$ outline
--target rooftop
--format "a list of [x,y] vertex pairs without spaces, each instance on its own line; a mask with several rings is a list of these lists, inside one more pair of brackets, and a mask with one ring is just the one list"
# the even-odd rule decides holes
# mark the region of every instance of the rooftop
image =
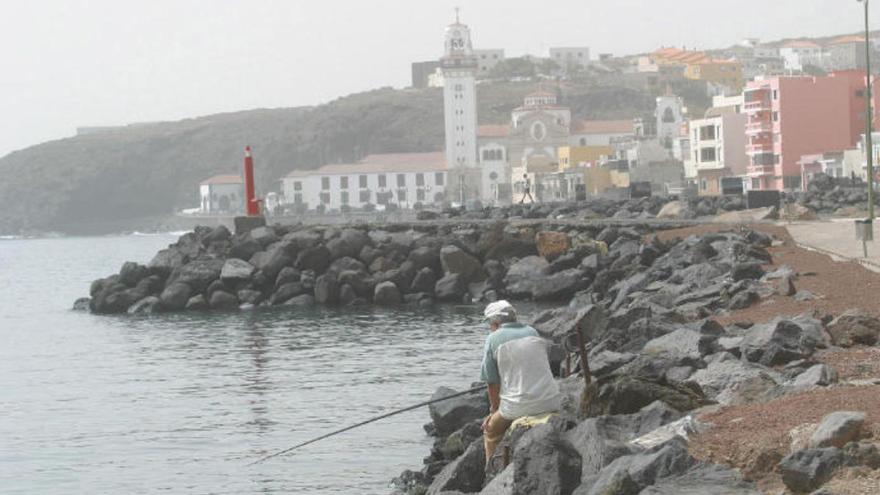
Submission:
[[200,185],[209,185],[232,184],[243,184],[242,178],[238,175],[228,174],[223,175],[217,175],[207,179],[201,182]]
[[814,42],[806,40],[796,40],[785,43],[782,48],[820,48],[820,45]]
[[835,39],[830,42],[831,45],[845,44],[856,43],[864,43],[865,41],[864,37],[853,35],[843,36]]
[[632,134],[634,131],[633,120],[577,120],[572,123],[571,134]]
[[507,124],[488,124],[486,125],[479,125],[477,131],[478,137],[505,137],[509,135],[510,130],[510,126]]
[[355,163],[328,164],[313,170],[296,170],[289,173],[286,177],[305,177],[317,175],[338,175],[372,173],[395,173],[444,171],[448,169],[444,152],[427,152],[425,153],[406,153],[372,154]]

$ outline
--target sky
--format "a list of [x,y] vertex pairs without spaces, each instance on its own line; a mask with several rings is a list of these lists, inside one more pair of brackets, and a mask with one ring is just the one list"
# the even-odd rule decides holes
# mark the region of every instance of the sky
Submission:
[[[732,45],[749,36],[769,40],[801,36],[822,36],[857,31],[863,26],[863,8],[854,0],[553,0],[549,1],[483,0],[0,0],[0,156],[38,143],[74,135],[76,127],[173,120],[238,110],[320,104],[348,94],[384,86],[405,87],[410,83],[410,62],[437,59],[441,54],[444,27],[453,19],[455,5],[461,8],[461,20],[471,27],[475,48],[504,48],[507,56],[545,53],[550,46],[589,46],[592,53],[633,54],[671,45],[692,48],[717,48]],[[880,19],[872,13],[872,30]]]

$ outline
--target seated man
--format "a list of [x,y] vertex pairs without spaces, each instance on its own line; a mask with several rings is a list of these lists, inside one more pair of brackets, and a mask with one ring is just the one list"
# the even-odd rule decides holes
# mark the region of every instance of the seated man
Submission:
[[487,383],[491,411],[482,424],[487,466],[495,449],[512,422],[520,417],[538,415],[560,410],[560,392],[550,370],[546,341],[540,337],[535,329],[527,325],[518,323],[515,308],[508,302],[503,300],[489,304],[484,311],[485,320],[490,324],[491,332],[486,340],[481,371],[481,380]]

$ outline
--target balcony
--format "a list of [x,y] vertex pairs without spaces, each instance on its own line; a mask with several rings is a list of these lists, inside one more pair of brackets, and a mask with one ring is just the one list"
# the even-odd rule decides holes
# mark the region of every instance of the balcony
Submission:
[[775,173],[775,167],[772,165],[749,165],[747,168],[747,175],[751,176],[755,176],[772,175]]
[[746,154],[751,155],[766,153],[773,153],[774,150],[772,141],[766,140],[762,140],[754,143],[750,143],[746,144]]
[[752,100],[744,103],[743,107],[744,111],[754,111],[771,110],[772,106],[770,98],[761,98],[759,99]]
[[772,132],[773,128],[773,123],[768,120],[758,120],[760,121],[750,122],[746,123],[745,131],[747,135],[751,135]]

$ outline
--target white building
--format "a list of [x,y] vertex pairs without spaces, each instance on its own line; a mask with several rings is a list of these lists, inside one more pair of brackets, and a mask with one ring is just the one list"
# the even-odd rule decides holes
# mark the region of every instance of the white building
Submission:
[[802,71],[805,65],[809,65],[822,66],[822,50],[821,46],[813,42],[804,40],[799,40],[786,43],[779,50],[779,56],[783,59],[785,69],[791,71]]
[[446,160],[450,168],[450,177],[460,195],[452,200],[461,203],[481,199],[481,175],[477,162],[477,122],[476,83],[475,78],[478,67],[478,61],[474,55],[469,27],[460,23],[456,14],[456,21],[447,27],[445,33],[445,50],[440,62],[444,81],[444,107]]
[[352,208],[362,208],[365,204],[382,205],[394,204],[402,208],[412,208],[418,203],[422,205],[439,205],[447,200],[448,168],[443,152],[425,153],[371,154],[356,163],[326,165],[315,170],[299,170],[292,172],[282,179],[282,188],[285,204],[294,205],[305,204],[308,209],[315,209],[319,204],[328,210],[338,210],[345,205]]
[[587,47],[551,47],[549,50],[550,59],[557,63],[561,68],[565,69],[571,67],[577,67],[582,68],[588,66],[590,59],[590,49]]
[[478,69],[477,73],[478,77],[487,77],[493,68],[499,63],[505,59],[504,49],[476,49],[472,51],[478,63]]
[[671,150],[674,140],[680,136],[683,127],[682,125],[687,111],[681,98],[673,95],[664,95],[656,98],[656,107],[655,111],[657,135],[659,142],[666,148]]
[[244,199],[244,184],[242,178],[238,175],[233,175],[218,175],[201,182],[199,187],[200,193],[200,204],[199,209],[200,213],[209,214],[229,214],[240,213],[243,211]]
[[691,153],[685,163],[686,177],[697,183],[700,195],[717,195],[722,193],[721,179],[727,177],[740,177],[746,175],[748,160],[746,149],[745,126],[747,118],[742,112],[743,99],[741,95],[732,97],[716,97],[713,101],[713,107],[709,109],[703,119],[692,120],[689,125],[690,131]]

